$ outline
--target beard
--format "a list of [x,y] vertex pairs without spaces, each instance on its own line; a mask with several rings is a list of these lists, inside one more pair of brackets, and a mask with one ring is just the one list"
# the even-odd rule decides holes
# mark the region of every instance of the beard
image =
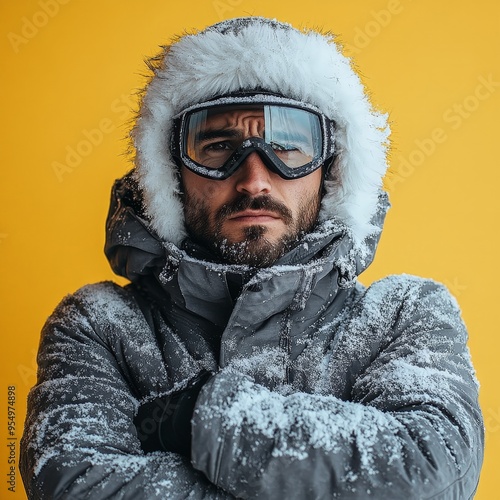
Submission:
[[[212,251],[221,261],[231,264],[246,265],[258,268],[268,267],[294,247],[301,236],[311,231],[317,220],[320,208],[320,192],[314,196],[300,201],[296,218],[287,206],[268,195],[253,197],[242,194],[229,203],[223,205],[211,216],[208,206],[203,200],[196,199],[185,194],[184,203],[184,208],[187,231],[191,239]],[[242,241],[232,242],[222,233],[224,222],[229,216],[248,209],[270,211],[278,214],[286,226],[286,231],[275,241],[271,241],[268,237],[269,228],[264,225],[253,225],[242,228],[243,236]]]

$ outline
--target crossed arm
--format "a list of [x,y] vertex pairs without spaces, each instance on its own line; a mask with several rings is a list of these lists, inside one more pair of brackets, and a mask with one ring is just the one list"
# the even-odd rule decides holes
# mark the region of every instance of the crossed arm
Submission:
[[[378,356],[353,386],[351,401],[343,401],[333,396],[298,393],[284,396],[254,382],[251,376],[227,368],[214,376],[203,386],[193,414],[191,459],[168,451],[143,452],[134,422],[139,405],[124,377],[125,367],[120,365],[105,333],[93,324],[79,298],[68,298],[44,330],[39,355],[39,381],[29,396],[29,408],[22,448],[22,473],[30,498],[197,498],[365,498],[369,491],[373,498],[426,498],[445,499],[470,498],[475,490],[482,456],[482,431],[477,392],[463,338],[453,329],[445,326],[419,335],[410,327]],[[414,380],[427,391],[405,390]]]

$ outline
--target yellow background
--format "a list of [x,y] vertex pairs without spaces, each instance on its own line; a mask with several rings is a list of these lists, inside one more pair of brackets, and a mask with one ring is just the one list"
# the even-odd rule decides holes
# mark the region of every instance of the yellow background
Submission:
[[[226,18],[251,14],[275,17],[293,24],[324,28],[338,33],[348,55],[353,56],[376,105],[389,113],[393,131],[392,172],[387,182],[393,204],[374,265],[361,277],[366,284],[387,274],[403,272],[432,277],[447,284],[459,300],[470,332],[470,348],[482,387],[481,401],[486,423],[486,458],[477,499],[500,499],[497,460],[500,450],[500,398],[498,394],[498,284],[499,146],[498,127],[500,104],[499,29],[500,4],[495,0],[478,0],[473,3],[448,0],[331,0],[305,2],[293,0],[216,0],[181,2],[162,0],[28,0],[24,1],[0,0],[1,200],[0,238],[1,350],[1,381],[0,442],[6,443],[7,385],[17,386],[17,438],[21,433],[27,392],[35,381],[35,355],[41,324],[64,295],[89,282],[114,278],[103,255],[104,223],[112,181],[130,168],[124,152],[128,125],[136,100],[134,92],[144,84],[144,60],[183,29],[200,28]],[[24,498],[19,473],[16,494],[7,492],[7,447],[0,446],[0,498]]]

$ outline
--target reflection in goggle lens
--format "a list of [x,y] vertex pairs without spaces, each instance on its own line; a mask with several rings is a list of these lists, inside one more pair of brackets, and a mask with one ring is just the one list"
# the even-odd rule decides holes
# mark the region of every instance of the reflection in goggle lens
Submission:
[[289,168],[293,169],[305,166],[322,155],[322,137],[320,120],[316,114],[298,108],[275,105],[234,105],[211,108],[195,111],[188,116],[184,134],[185,155],[193,161],[205,167],[213,169],[221,168],[234,152],[243,146],[246,139],[257,137],[264,140],[271,152]]

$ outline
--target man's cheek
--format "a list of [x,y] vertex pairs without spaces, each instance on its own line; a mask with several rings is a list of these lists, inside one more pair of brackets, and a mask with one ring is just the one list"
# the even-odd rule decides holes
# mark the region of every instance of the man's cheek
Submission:
[[200,193],[204,200],[209,204],[224,194],[224,181],[212,181],[208,180],[201,186]]

